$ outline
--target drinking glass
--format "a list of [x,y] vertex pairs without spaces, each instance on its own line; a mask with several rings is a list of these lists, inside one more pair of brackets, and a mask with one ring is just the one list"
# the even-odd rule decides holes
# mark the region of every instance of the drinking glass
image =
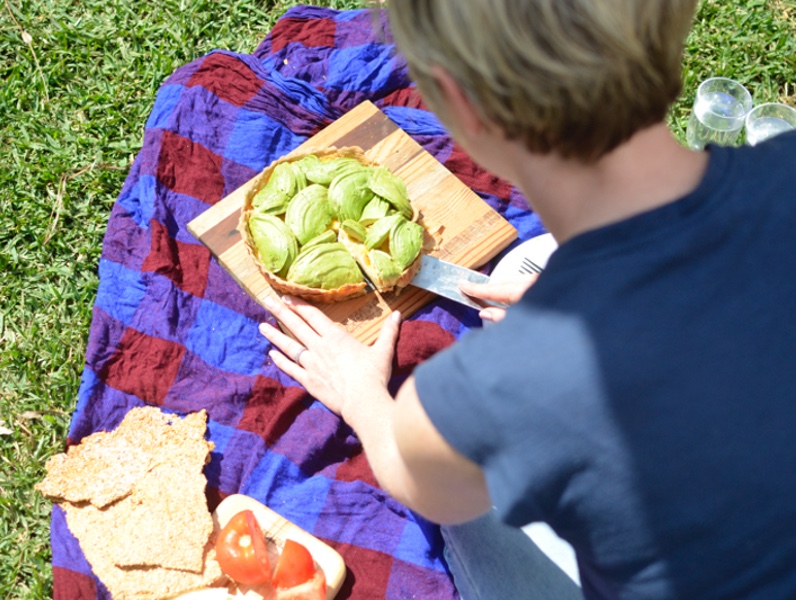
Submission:
[[699,86],[686,132],[686,140],[689,147],[696,150],[703,149],[709,142],[721,145],[730,145],[737,140],[743,127],[745,117],[752,107],[752,97],[748,90],[736,80],[720,77],[706,79]]
[[796,129],[796,109],[782,103],[765,103],[754,108],[746,115],[746,134],[747,142],[753,146],[762,141],[792,129]]

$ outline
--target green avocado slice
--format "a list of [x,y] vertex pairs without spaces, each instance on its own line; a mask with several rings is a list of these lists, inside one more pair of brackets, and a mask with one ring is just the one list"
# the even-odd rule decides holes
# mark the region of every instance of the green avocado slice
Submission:
[[342,244],[336,242],[315,244],[302,250],[293,262],[287,274],[286,279],[295,283],[313,288],[328,289],[335,289],[348,284],[356,284],[364,281],[363,276],[354,259]]

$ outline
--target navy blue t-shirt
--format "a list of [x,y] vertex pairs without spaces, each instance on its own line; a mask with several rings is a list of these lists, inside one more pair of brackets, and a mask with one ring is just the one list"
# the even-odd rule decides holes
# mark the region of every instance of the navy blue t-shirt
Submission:
[[669,599],[755,598],[768,600],[796,598],[796,132],[751,148],[711,148],[707,171],[696,191],[670,204],[573,238],[554,252],[544,273],[501,323],[471,333],[415,370],[418,395],[433,424],[453,447],[483,467],[493,503],[504,521],[517,526],[544,520],[575,547],[586,598]]

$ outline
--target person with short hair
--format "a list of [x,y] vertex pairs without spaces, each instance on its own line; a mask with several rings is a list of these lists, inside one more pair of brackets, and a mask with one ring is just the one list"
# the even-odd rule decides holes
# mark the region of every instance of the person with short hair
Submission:
[[[450,567],[463,598],[784,599],[796,599],[796,371],[789,365],[796,354],[796,329],[790,326],[796,306],[796,168],[796,133],[783,134],[755,147],[687,149],[670,133],[664,118],[680,92],[683,48],[698,0],[390,0],[390,28],[424,100],[460,144],[480,165],[518,186],[559,245],[541,276],[509,286],[461,284],[467,294],[512,303],[509,309],[485,308],[482,317],[496,324],[471,332],[418,367],[393,398],[386,387],[401,315],[393,314],[372,346],[360,344],[311,305],[292,298],[269,306],[294,337],[263,324],[260,331],[281,350],[271,352],[276,364],[355,429],[381,487],[410,508],[443,527]],[[539,520],[547,523],[575,549],[582,590],[550,563],[518,528]]]

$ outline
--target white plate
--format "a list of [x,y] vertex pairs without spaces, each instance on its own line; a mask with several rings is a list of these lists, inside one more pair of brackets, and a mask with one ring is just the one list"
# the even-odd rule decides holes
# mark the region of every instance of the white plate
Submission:
[[558,245],[550,233],[546,233],[525,241],[512,250],[498,262],[491,275],[491,281],[497,281],[511,279],[521,274],[520,269],[523,259],[528,258],[542,268],[546,267],[550,255],[557,249]]

